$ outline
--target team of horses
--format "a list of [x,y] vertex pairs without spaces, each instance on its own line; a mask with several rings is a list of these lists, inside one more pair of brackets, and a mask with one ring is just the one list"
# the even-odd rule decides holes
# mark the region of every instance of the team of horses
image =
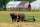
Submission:
[[[20,22],[18,21],[22,21],[22,22],[27,20],[23,20],[25,19],[25,15],[22,13],[11,13],[10,15],[12,19],[12,23],[14,21]],[[35,21],[35,17],[33,15],[33,21]]]
[[19,14],[15,13],[17,14],[13,13],[9,15],[12,17],[12,23],[13,21],[13,20],[19,22],[19,21],[23,21],[25,16],[26,15],[22,14],[18,13]]

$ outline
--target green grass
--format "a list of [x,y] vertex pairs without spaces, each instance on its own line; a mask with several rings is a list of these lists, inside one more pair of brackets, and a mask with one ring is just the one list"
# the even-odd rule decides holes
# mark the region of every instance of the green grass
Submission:
[[6,11],[0,11],[0,22],[10,22],[11,20],[9,13]]
[[[8,12],[8,11],[0,11],[0,22],[11,22],[11,17],[10,17],[10,13],[11,11]],[[30,16],[30,17],[28,17],[28,18],[31,18],[32,16],[35,16],[36,21],[40,22],[40,12],[26,12],[26,11],[20,11],[20,12],[25,14],[25,16]],[[26,18],[27,18],[27,17]]]

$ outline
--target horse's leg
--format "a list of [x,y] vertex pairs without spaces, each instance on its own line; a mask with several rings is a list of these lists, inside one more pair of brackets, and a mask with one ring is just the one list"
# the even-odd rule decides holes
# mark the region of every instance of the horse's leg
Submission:
[[18,18],[17,22],[21,21],[20,20],[20,16],[18,16],[17,20]]
[[12,23],[13,21],[13,16],[12,18]]
[[15,21],[16,23],[17,17],[16,15],[14,19]]

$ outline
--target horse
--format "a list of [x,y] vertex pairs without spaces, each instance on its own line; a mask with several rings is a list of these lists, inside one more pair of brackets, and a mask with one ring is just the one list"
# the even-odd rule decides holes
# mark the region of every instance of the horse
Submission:
[[12,19],[12,23],[14,19],[15,22],[17,18],[17,17],[14,13],[9,15],[11,16]]

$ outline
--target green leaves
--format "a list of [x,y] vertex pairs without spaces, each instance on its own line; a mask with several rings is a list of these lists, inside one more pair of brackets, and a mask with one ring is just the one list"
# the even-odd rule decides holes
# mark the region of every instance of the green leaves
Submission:
[[30,2],[36,1],[37,0],[26,0]]
[[26,1],[32,2],[37,0],[13,0],[16,1],[25,1],[28,2]]
[[7,3],[11,0],[0,0],[0,2],[5,3]]

